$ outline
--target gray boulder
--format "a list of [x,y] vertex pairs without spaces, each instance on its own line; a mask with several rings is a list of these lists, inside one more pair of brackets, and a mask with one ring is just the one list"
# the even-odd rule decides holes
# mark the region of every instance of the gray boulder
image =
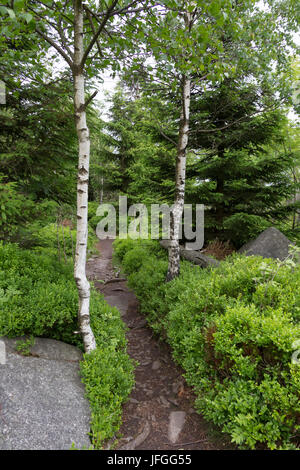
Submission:
[[249,242],[240,248],[239,252],[245,254],[246,256],[255,255],[259,255],[265,258],[272,258],[281,260],[285,259],[288,255],[289,247],[292,243],[284,234],[274,227],[270,227],[264,231],[255,239]]
[[[219,265],[219,261],[218,261],[211,257],[207,256],[203,254],[198,250],[186,250],[185,248],[181,247],[180,248],[180,254],[181,258],[185,259],[190,262],[203,268],[212,267],[216,267]],[[160,244],[164,249],[168,249],[169,244],[169,240],[162,240],[161,239]]]
[[23,356],[16,351],[16,339],[0,338],[1,344],[5,343],[6,357],[0,365],[0,450],[69,450],[73,443],[77,449],[89,448],[91,444],[88,434],[90,430],[90,414],[89,403],[84,396],[85,390],[79,376],[79,361],[82,357],[81,352],[75,347],[55,340],[36,338],[35,343],[30,349],[31,356]]
[[211,257],[205,255],[200,252],[201,251],[195,250],[187,250],[181,247],[180,252],[181,257],[203,268],[213,267],[217,267],[219,265],[219,261]]

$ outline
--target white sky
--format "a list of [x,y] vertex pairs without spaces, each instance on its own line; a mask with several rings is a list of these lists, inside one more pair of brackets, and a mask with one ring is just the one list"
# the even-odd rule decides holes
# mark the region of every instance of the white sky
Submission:
[[98,83],[98,85],[96,81],[95,85],[98,90],[98,94],[95,98],[94,102],[97,107],[102,112],[100,113],[104,112],[103,119],[107,119],[107,111],[109,107],[109,103],[107,97],[107,93],[112,94],[115,88],[118,81],[118,79],[112,79],[108,71],[102,77],[104,81],[103,84],[99,79]]

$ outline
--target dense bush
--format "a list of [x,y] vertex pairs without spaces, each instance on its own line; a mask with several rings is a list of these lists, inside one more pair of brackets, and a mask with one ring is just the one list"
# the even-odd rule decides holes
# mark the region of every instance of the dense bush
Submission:
[[291,362],[294,341],[300,338],[299,316],[300,310],[300,267],[292,262],[280,263],[274,260],[233,255],[214,269],[201,269],[186,262],[182,263],[180,277],[169,283],[164,283],[167,267],[166,254],[161,252],[156,242],[124,240],[116,240],[115,249],[122,260],[123,267],[129,275],[129,284],[135,291],[141,303],[142,311],[147,315],[151,325],[166,337],[172,348],[174,357],[185,370],[187,380],[194,388],[197,395],[196,408],[209,420],[222,427],[223,431],[229,433],[233,441],[243,448],[267,447],[288,449],[296,446],[300,428],[299,422],[300,412],[299,394],[300,390],[300,366]]
[[60,253],[60,257],[64,257],[64,252],[67,257],[71,257],[74,252],[76,243],[76,230],[70,230],[69,226],[58,225],[54,223],[47,225],[40,228],[34,232],[37,247],[46,247],[48,252],[49,247],[53,252]]
[[0,328],[1,334],[9,336],[17,336],[27,334],[38,336],[45,336],[55,339],[59,339],[71,343],[78,343],[77,336],[72,332],[76,331],[77,293],[72,276],[73,267],[70,262],[66,265],[59,263],[55,257],[45,254],[41,254],[28,250],[20,249],[16,244],[0,244],[0,301],[1,305],[0,318]]
[[91,324],[97,343],[97,349],[91,353],[84,356],[85,360],[81,364],[81,371],[92,413],[92,419],[91,423],[93,444],[97,449],[105,439],[112,437],[119,427],[121,423],[122,411],[122,404],[127,398],[134,384],[133,368],[133,364],[126,352],[126,344],[124,324],[121,319],[119,311],[105,303],[101,294],[94,293],[91,300],[90,312],[91,316]]
[[[30,240],[29,247],[38,253],[43,253],[50,254],[56,257],[60,260],[65,260],[74,257],[76,245],[76,229],[72,228],[72,229],[67,225],[52,223],[48,223],[47,225],[41,225],[39,221],[38,222],[30,225]],[[88,255],[95,252],[95,244],[98,240],[94,232],[93,228],[89,226],[88,229],[88,242],[87,247],[88,251]]]
[[[82,347],[80,336],[74,333],[78,328],[77,318],[78,302],[78,294],[73,278],[73,266],[70,260],[65,264],[58,261],[56,253],[52,254],[52,248],[44,249],[42,254],[35,251],[22,249],[15,244],[0,244],[0,334],[11,337],[29,335],[57,339]],[[87,396],[90,402],[92,418],[91,422],[92,440],[95,447],[100,447],[103,440],[112,436],[121,423],[121,405],[127,397],[133,385],[133,365],[126,352],[126,345],[124,325],[117,309],[109,307],[102,295],[91,289],[91,324],[96,338],[97,348],[93,353],[84,355],[84,360],[81,364],[82,379],[85,384]],[[44,246],[51,245],[53,231],[45,227]]]

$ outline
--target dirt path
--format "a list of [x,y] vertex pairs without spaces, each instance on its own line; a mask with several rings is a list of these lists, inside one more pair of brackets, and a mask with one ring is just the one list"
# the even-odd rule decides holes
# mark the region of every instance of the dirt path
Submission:
[[[102,256],[93,256],[87,263],[87,270],[88,276],[102,293],[109,304],[118,308],[129,329],[127,335],[129,355],[140,364],[135,371],[136,385],[123,409],[123,423],[120,431],[121,437],[118,441],[117,449],[161,450],[196,449],[206,450],[217,449],[228,449],[233,447],[224,438],[216,435],[216,431],[201,418],[195,411],[192,404],[195,398],[191,390],[186,384],[182,376],[182,370],[173,362],[168,345],[161,342],[154,337],[152,330],[147,327],[146,320],[139,312],[138,302],[133,292],[128,289],[125,279],[118,279],[112,264],[112,240],[101,240],[97,246]],[[97,282],[98,279],[106,282]]]

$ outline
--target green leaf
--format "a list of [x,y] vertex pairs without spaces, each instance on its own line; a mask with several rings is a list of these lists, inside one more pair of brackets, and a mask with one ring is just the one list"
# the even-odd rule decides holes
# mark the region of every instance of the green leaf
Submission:
[[27,24],[29,24],[33,19],[33,15],[29,13],[26,13],[23,15],[25,20],[26,20]]
[[16,17],[15,12],[11,9],[8,8],[6,9],[8,14],[9,14],[10,18],[14,20]]

